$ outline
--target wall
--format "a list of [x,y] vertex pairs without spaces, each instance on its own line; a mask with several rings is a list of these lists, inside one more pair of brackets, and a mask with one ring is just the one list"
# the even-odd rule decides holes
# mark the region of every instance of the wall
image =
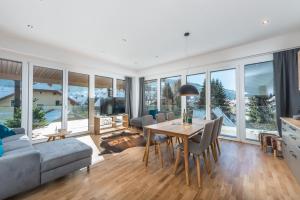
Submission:
[[180,60],[150,67],[146,69],[139,71],[139,76],[145,76],[147,80],[153,77],[158,77],[162,75],[174,74],[174,72],[183,71],[187,72],[187,68],[189,70],[202,68],[219,65],[223,65],[229,62],[237,60],[245,59],[249,58],[258,57],[265,54],[266,55],[271,54],[275,51],[292,48],[300,46],[300,30],[298,31],[258,41],[234,47],[219,51],[209,53]]

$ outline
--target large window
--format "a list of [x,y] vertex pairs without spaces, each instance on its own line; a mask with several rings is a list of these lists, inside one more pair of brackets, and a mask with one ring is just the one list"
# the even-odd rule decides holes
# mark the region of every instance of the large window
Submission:
[[[111,78],[99,76],[95,76],[95,114],[97,115],[106,114],[108,113],[103,113],[104,111],[104,107],[107,107],[110,102],[112,101],[113,93],[113,79]],[[102,105],[102,109],[101,107]]]
[[201,74],[188,75],[187,78],[187,84],[193,85],[194,86],[198,89],[199,93],[199,96],[187,96],[186,99],[186,106],[187,112],[191,113],[191,111],[194,118],[206,119],[206,85],[205,81],[206,81],[205,73],[201,73]]
[[21,92],[22,72],[22,63],[8,60],[0,59],[0,122],[11,128],[21,127]]
[[232,137],[237,137],[236,130],[236,74],[236,69],[227,69],[225,70],[211,72],[210,89],[211,95],[210,99],[211,103],[211,118],[214,119],[218,117],[223,116],[223,126],[221,132],[222,135]]
[[245,82],[245,95],[244,93],[246,116],[245,115],[246,127],[246,139],[254,140],[258,140],[258,134],[261,132],[269,131],[268,132],[272,131],[276,132],[277,129],[276,126],[275,114],[276,110],[274,91],[273,84],[273,62],[264,62],[262,63],[252,64],[246,65],[244,70]]
[[116,96],[119,97],[125,98],[125,80],[123,80],[117,79],[116,82],[117,85]]
[[63,89],[63,71],[61,70],[54,69],[37,66],[33,66],[33,81],[32,108],[32,139],[42,139],[48,134],[54,133],[61,128],[62,120]]
[[156,110],[157,108],[157,80],[149,80],[144,82],[144,88],[145,92],[144,97],[144,114],[148,114],[149,112],[149,110]]
[[181,115],[181,96],[178,95],[178,92],[181,86],[181,76],[177,76],[175,77],[162,78],[161,81],[161,88],[160,95],[161,93],[160,106],[160,111],[165,112],[170,112],[170,111],[174,112],[174,113],[176,117],[180,117]]
[[88,131],[88,127],[89,107],[89,76],[84,74],[69,72],[68,75],[68,130],[72,131],[72,133]]

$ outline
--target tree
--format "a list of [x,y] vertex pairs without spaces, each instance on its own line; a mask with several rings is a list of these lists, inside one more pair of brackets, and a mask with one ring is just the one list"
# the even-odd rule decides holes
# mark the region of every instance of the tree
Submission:
[[272,98],[272,96],[262,95],[258,96],[257,94],[257,96],[253,96],[249,97],[249,102],[247,105],[248,109],[247,114],[249,116],[249,120],[254,123],[272,123],[274,118],[274,112],[273,103],[270,99]]
[[173,103],[174,95],[172,91],[172,89],[169,83],[167,82],[166,81],[165,87],[163,89],[163,97],[165,97],[165,104],[170,104],[167,102],[171,101],[170,105],[171,104],[172,105]]
[[33,113],[33,125],[32,123],[33,128],[37,128],[46,126],[48,125],[47,121],[45,117],[45,113],[46,114],[43,108],[38,106],[36,106],[35,108],[34,106]]
[[14,111],[14,115],[13,119],[10,119],[6,120],[4,124],[5,124],[5,126],[12,128],[16,128],[21,127],[21,108],[15,108]]
[[[232,115],[229,103],[226,96],[225,89],[221,82],[217,79],[212,79],[210,84],[211,90],[211,105],[221,107],[221,109],[225,115],[226,114],[228,116]],[[205,99],[206,93],[206,83],[204,80],[203,86],[200,92],[200,96],[199,105],[202,106],[206,104],[206,97]]]

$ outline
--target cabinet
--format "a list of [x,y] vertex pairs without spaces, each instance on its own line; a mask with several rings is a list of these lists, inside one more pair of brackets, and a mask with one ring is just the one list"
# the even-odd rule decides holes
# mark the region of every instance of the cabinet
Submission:
[[292,172],[295,176],[299,183],[300,183],[300,121],[292,119],[293,118],[281,118],[282,122],[282,129],[283,149],[283,154],[284,158]]

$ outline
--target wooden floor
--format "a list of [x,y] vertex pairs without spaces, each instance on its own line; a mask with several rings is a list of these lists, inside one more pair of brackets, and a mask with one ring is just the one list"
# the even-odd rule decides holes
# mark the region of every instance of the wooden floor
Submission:
[[83,199],[87,200],[106,199],[118,200],[119,199],[165,199],[232,199],[277,199],[281,200],[286,199],[290,200],[295,199],[300,200],[300,188],[284,161],[273,157],[273,156],[262,153],[258,146],[227,141],[222,141],[222,154],[217,164],[213,166],[213,170],[212,175],[208,176],[202,165],[203,179],[203,185],[202,189],[197,188],[196,174],[193,159],[190,159],[191,177],[191,186],[185,186],[185,176],[182,163],[176,176],[173,173],[173,162],[170,161],[166,150],[163,155],[165,160],[165,167],[161,168],[157,157],[151,147],[149,165],[146,169],[142,161],[143,151],[143,147],[136,147],[128,149],[115,156],[109,156],[103,161],[91,167],[90,174],[84,169],[66,177],[40,187],[28,193],[17,196],[15,199],[49,200],[70,199]]

